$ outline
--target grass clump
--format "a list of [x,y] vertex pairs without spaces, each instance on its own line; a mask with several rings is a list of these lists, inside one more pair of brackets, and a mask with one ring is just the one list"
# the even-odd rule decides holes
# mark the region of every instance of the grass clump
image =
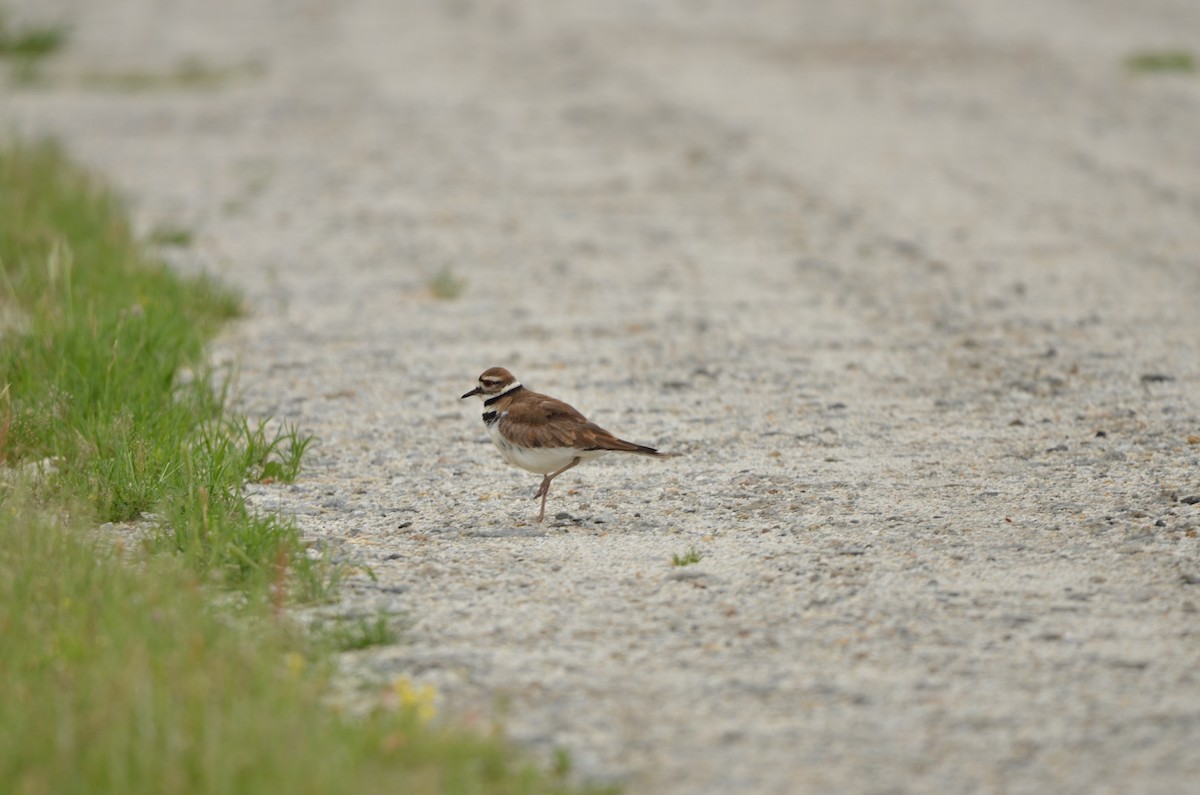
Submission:
[[67,41],[67,29],[60,25],[48,25],[17,27],[10,24],[7,13],[0,8],[0,57],[17,58],[43,58],[58,52]]
[[48,25],[16,28],[10,25],[4,12],[0,8],[0,57],[11,61],[14,75],[19,82],[31,82],[37,78],[39,65],[46,59],[61,50],[67,39],[67,30],[64,26]]
[[227,65],[216,65],[195,57],[182,60],[167,70],[131,70],[115,72],[95,72],[83,76],[82,83],[90,89],[131,93],[159,91],[213,91],[243,81],[259,77],[267,71],[262,63],[250,62]]
[[681,567],[695,564],[700,562],[704,557],[703,553],[699,552],[696,548],[692,547],[685,552],[673,554],[672,559],[672,566]]
[[198,572],[209,572],[230,584],[265,593],[279,578],[281,565],[306,593],[319,593],[321,574],[292,525],[277,519],[251,516],[242,491],[246,481],[292,480],[310,440],[291,427],[275,430],[226,413],[226,395],[202,359],[206,344],[218,327],[240,311],[237,296],[204,278],[183,278],[148,257],[133,235],[118,199],[65,159],[56,146],[43,144],[32,146],[12,145],[0,150],[0,272],[3,278],[0,301],[16,320],[0,340],[0,463],[12,467],[27,462],[49,462],[51,473],[39,487],[47,498],[72,500],[98,521],[129,522],[153,511],[162,519],[156,544],[178,550]]
[[0,510],[0,689],[5,695],[0,717],[0,793],[26,794],[225,795],[232,793],[555,793],[568,791],[563,783],[513,759],[512,749],[495,737],[440,727],[433,721],[436,692],[402,678],[380,692],[380,707],[365,716],[347,717],[321,703],[330,671],[310,642],[291,631],[264,606],[249,609],[239,621],[230,621],[212,608],[211,594],[178,557],[153,556],[127,566],[111,543],[75,528],[24,511],[10,500]]
[[1126,68],[1133,74],[1190,73],[1196,71],[1196,61],[1194,56],[1190,51],[1182,50],[1150,50],[1132,54],[1125,59]]
[[395,619],[386,615],[378,615],[371,618],[340,618],[316,624],[311,629],[314,636],[335,651],[355,651],[378,646],[393,645],[399,641],[400,635],[394,624]]
[[148,242],[154,245],[166,247],[185,248],[192,244],[194,236],[191,230],[177,226],[164,225],[156,227],[148,234]]
[[458,277],[450,267],[443,267],[438,273],[428,281],[427,286],[431,294],[439,300],[452,300],[458,298],[466,288],[467,283],[465,278]]
[[0,16],[0,56],[18,59],[40,59],[58,52],[66,42],[66,29],[58,26],[35,27],[13,31],[9,30],[3,18]]

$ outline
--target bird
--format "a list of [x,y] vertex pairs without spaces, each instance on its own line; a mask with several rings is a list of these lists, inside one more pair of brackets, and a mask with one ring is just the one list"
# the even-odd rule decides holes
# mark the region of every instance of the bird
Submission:
[[674,457],[652,447],[625,441],[590,421],[580,412],[565,402],[527,388],[504,367],[491,367],[480,375],[474,388],[462,395],[460,399],[478,396],[483,402],[482,419],[503,459],[511,465],[543,475],[543,479],[533,499],[542,498],[537,523],[544,520],[548,492],[553,479],[580,463],[611,452],[625,452],[659,458]]

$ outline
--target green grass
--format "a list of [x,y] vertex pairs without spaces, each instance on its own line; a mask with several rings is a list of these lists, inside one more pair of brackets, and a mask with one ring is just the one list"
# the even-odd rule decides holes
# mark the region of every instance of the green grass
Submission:
[[0,229],[0,301],[12,321],[0,345],[0,463],[13,466],[32,461],[50,461],[53,469],[39,488],[48,497],[76,501],[99,521],[131,521],[151,512],[167,517],[155,543],[178,550],[197,570],[264,594],[284,564],[305,594],[320,595],[323,573],[307,553],[294,526],[275,518],[250,516],[242,491],[246,481],[291,480],[310,441],[293,427],[274,429],[227,413],[225,392],[203,360],[204,346],[218,327],[239,313],[238,297],[204,278],[183,279],[148,256],[133,235],[117,198],[67,161],[54,145],[0,149],[0,217],[7,221]]
[[0,57],[16,59],[41,59],[58,52],[65,45],[67,38],[67,31],[65,27],[56,25],[33,26],[16,28],[9,24],[6,13],[0,8]]
[[18,28],[11,27],[2,9],[0,9],[0,58],[7,59],[12,63],[14,75],[18,82],[30,82],[37,79],[39,66],[46,59],[61,50],[67,39],[66,27],[49,25]]
[[386,615],[379,615],[372,618],[337,619],[316,624],[310,630],[315,637],[336,651],[351,651],[380,646],[393,645],[399,641],[401,635],[394,625],[394,619]]
[[672,559],[672,565],[678,567],[692,565],[698,563],[703,559],[704,555],[692,546],[686,552],[673,554]]
[[265,67],[257,61],[227,65],[216,65],[197,58],[186,58],[167,70],[131,70],[115,72],[95,72],[84,75],[82,79],[84,86],[90,89],[131,93],[184,90],[193,91],[210,91],[220,89],[239,82],[259,77],[265,73]]
[[48,27],[32,28],[10,33],[5,27],[0,27],[0,56],[15,58],[37,59],[49,56],[60,50],[66,40],[66,30],[58,27]]
[[[229,64],[213,64],[197,57],[187,57],[165,69],[138,69],[118,71],[93,71],[75,76],[69,80],[60,75],[55,83],[77,83],[88,89],[129,93],[157,91],[210,91],[262,76],[266,70],[264,65],[257,61]],[[62,25],[35,25],[18,27],[9,24],[4,10],[0,8],[0,58],[9,62],[16,82],[26,84],[42,82],[41,66],[47,59],[61,51],[68,41],[69,28]]]
[[[395,642],[395,626],[385,617],[342,624],[327,632],[301,633],[284,608],[295,600],[327,597],[338,572],[306,549],[294,525],[278,517],[251,514],[243,498],[246,481],[286,481],[296,477],[311,439],[291,426],[249,420],[227,411],[225,390],[204,362],[205,346],[216,329],[239,312],[237,297],[205,279],[183,279],[152,259],[132,234],[119,202],[52,145],[11,144],[0,149],[0,791],[14,795],[140,793],[552,793],[569,791],[560,775],[536,771],[493,732],[469,733],[435,721],[436,693],[403,677],[380,687],[379,706],[367,715],[346,716],[327,703],[334,651]],[[95,527],[105,520],[147,522],[148,544]]]
[[312,645],[263,606],[232,621],[213,608],[210,589],[176,556],[138,557],[136,567],[120,559],[113,541],[24,512],[11,501],[0,507],[0,684],[0,792],[16,795],[139,795],[236,795],[240,793],[551,793],[568,791],[561,781],[514,759],[513,750],[491,733],[473,735],[432,721],[433,693],[402,678],[380,691],[380,707],[365,716],[348,717],[322,703],[330,667]]
[[439,300],[452,300],[458,298],[466,288],[466,280],[456,276],[451,268],[445,266],[433,277],[428,281],[427,286],[431,294]]
[[1190,52],[1185,50],[1149,50],[1132,54],[1126,58],[1125,63],[1128,70],[1135,74],[1180,73],[1190,73],[1196,71],[1196,63],[1194,55]]
[[148,236],[148,242],[153,245],[168,247],[186,248],[192,244],[194,236],[191,230],[182,227],[170,226],[160,226],[152,229]]

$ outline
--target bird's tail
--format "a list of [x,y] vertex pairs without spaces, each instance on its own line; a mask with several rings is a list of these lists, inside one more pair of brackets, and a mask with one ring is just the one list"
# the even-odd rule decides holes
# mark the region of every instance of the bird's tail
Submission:
[[651,447],[630,442],[616,438],[609,440],[602,446],[595,448],[609,451],[626,452],[661,458],[669,458],[678,456],[680,453],[669,453],[663,452]]

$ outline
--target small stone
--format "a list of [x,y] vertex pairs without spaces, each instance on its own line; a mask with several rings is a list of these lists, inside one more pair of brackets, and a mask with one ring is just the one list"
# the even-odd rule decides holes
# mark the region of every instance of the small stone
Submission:
[[1191,505],[1200,504],[1200,495],[1191,495],[1186,497],[1185,497],[1180,500],[1181,503]]
[[1137,670],[1143,670],[1150,666],[1150,661],[1146,660],[1112,659],[1107,662],[1111,667],[1124,669]]

